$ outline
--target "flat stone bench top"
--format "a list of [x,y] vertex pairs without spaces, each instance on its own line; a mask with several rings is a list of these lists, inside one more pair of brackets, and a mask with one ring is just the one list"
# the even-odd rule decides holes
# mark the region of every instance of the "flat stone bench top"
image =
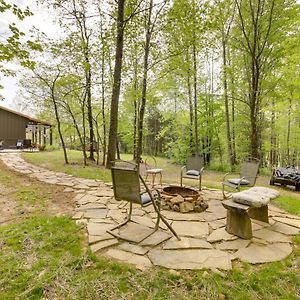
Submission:
[[251,206],[242,204],[240,203],[234,202],[233,200],[229,199],[230,200],[226,200],[222,202],[222,204],[226,209],[238,211],[245,212],[250,209]]
[[247,190],[235,193],[232,196],[232,200],[235,202],[253,207],[261,207],[267,205],[270,201],[270,200],[275,198],[279,196],[279,192],[273,189],[268,188],[264,187],[253,187]]

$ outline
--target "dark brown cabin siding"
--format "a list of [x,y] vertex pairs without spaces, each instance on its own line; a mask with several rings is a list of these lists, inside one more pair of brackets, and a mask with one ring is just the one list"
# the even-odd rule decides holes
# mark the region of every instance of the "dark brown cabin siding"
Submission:
[[15,145],[17,140],[20,139],[25,139],[26,137],[26,125],[28,124],[28,120],[25,118],[21,116],[11,113],[11,112],[0,109],[0,140],[4,140],[5,142],[4,146],[7,147]]

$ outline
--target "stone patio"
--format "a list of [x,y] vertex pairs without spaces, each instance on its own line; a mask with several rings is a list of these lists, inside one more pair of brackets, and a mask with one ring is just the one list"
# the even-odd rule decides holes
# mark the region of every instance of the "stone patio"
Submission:
[[[115,238],[106,232],[125,219],[128,206],[126,202],[119,202],[114,199],[111,185],[100,181],[78,178],[62,173],[50,171],[25,162],[18,153],[0,153],[0,157],[8,168],[36,179],[43,182],[65,186],[64,193],[73,193],[76,206],[73,217],[77,223],[85,224],[91,251],[109,258],[136,265],[140,269],[150,268],[154,265],[172,269],[211,269],[230,270],[234,260],[256,264],[281,260],[287,257],[293,250],[292,237],[300,233],[300,217],[288,214],[273,205],[269,204],[269,224],[252,220],[253,236],[252,240],[244,240],[225,232],[226,212],[222,205],[222,191],[204,188],[201,194],[209,206],[206,211],[199,213],[188,213],[184,214],[171,211],[162,211],[163,214],[181,237],[181,242],[174,238],[163,223],[158,231],[138,244],[130,243]],[[154,227],[156,214],[151,206],[144,208],[134,205],[133,214],[133,221],[121,229],[120,235],[140,240]]]

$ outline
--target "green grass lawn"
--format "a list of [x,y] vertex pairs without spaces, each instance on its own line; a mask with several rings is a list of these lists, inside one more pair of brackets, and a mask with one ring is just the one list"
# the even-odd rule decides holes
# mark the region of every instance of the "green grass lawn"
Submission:
[[[102,257],[91,254],[86,242],[85,229],[66,216],[50,216],[46,208],[51,206],[51,190],[48,185],[33,181],[25,176],[16,174],[6,169],[1,164],[0,181],[0,197],[8,197],[7,201],[16,202],[16,207],[34,206],[33,210],[22,212],[16,210],[15,215],[9,225],[0,225],[0,299],[156,299],[300,299],[300,235],[294,238],[295,248],[292,254],[283,261],[254,266],[248,264],[235,262],[233,270],[228,272],[214,273],[208,270],[192,271],[177,271],[173,272],[162,268],[155,268],[141,271],[132,266],[108,260]],[[49,162],[49,158],[56,153],[44,153],[32,154],[25,155],[45,165],[44,161]],[[292,206],[296,212],[300,213],[300,208],[287,201],[287,206]],[[57,158],[57,171],[63,171],[65,166],[59,169],[60,164]],[[92,171],[96,167],[87,167]]]

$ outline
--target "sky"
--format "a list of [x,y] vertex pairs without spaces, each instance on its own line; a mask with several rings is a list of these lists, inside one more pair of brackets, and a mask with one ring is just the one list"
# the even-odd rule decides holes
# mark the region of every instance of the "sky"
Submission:
[[[24,9],[27,5],[34,14],[35,15],[27,17],[22,21],[21,21],[11,13],[6,12],[0,14],[0,38],[5,35],[8,31],[8,25],[13,22],[16,23],[17,27],[26,34],[25,38],[30,36],[30,30],[33,26],[37,28],[42,32],[46,34],[51,38],[56,38],[59,31],[59,26],[55,24],[55,20],[52,15],[45,7],[36,5],[35,1],[13,0],[6,0],[10,4],[17,4],[19,7]],[[18,108],[14,102],[18,91],[18,77],[5,77],[0,73],[0,83],[3,87],[3,89],[0,89],[0,94],[4,99],[4,101],[0,101],[0,105],[10,108],[18,110]],[[16,64],[8,63],[7,66],[9,69],[17,70],[21,68]]]

